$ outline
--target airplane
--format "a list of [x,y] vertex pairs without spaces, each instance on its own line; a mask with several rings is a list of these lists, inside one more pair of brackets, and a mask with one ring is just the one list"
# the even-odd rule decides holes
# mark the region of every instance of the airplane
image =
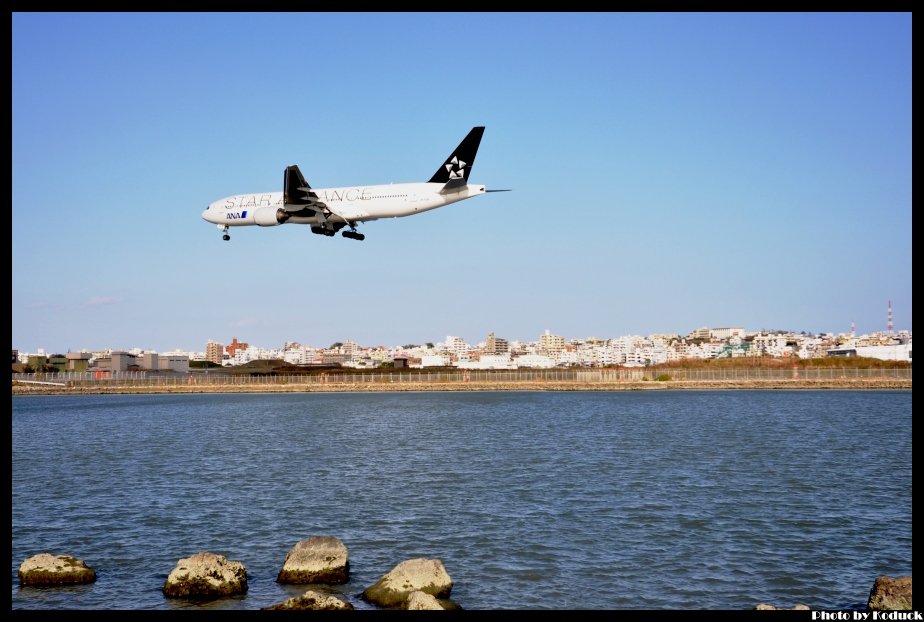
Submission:
[[484,131],[484,125],[473,128],[427,182],[314,189],[308,184],[297,165],[290,165],[285,169],[283,191],[233,195],[211,203],[201,214],[203,219],[214,224],[222,231],[223,240],[230,241],[230,227],[255,226],[265,227],[286,224],[309,224],[313,233],[331,237],[343,228],[342,237],[361,241],[366,237],[356,229],[358,223],[385,218],[403,217],[421,213],[489,192],[501,192],[510,190],[487,190],[484,185],[469,184],[469,177]]

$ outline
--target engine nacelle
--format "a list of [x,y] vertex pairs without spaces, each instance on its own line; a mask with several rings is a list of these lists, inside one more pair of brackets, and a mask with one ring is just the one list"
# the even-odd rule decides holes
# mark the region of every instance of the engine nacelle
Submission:
[[288,220],[290,216],[288,212],[281,208],[263,207],[255,209],[253,217],[256,225],[263,226],[274,226],[282,224]]

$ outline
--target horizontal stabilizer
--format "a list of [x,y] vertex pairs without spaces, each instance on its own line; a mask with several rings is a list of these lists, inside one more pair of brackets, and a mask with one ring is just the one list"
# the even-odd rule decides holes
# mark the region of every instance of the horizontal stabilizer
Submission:
[[461,177],[449,179],[440,191],[443,195],[452,193],[457,192],[466,187],[466,180]]

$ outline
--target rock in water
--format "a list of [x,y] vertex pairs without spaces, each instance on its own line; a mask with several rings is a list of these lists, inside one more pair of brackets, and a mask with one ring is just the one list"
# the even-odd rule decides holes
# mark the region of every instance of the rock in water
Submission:
[[875,581],[868,597],[867,610],[912,610],[912,576],[893,578],[886,576],[880,576]]
[[453,584],[441,561],[437,559],[429,559],[417,558],[402,562],[373,585],[367,588],[363,593],[363,598],[372,603],[384,607],[398,607],[403,606],[412,592],[420,591],[438,598],[448,598]]
[[45,586],[93,583],[96,579],[96,572],[83,561],[67,555],[54,555],[47,553],[43,553],[30,557],[19,566],[18,574],[21,585]]
[[166,596],[177,598],[205,599],[229,596],[246,593],[248,588],[246,567],[240,562],[228,560],[223,556],[208,552],[200,552],[189,558],[179,560],[175,568],[169,575],[163,587],[163,592]]
[[288,584],[342,584],[347,582],[349,577],[349,566],[348,551],[343,542],[333,536],[312,536],[297,543],[287,554],[282,568],[277,577],[277,582]]

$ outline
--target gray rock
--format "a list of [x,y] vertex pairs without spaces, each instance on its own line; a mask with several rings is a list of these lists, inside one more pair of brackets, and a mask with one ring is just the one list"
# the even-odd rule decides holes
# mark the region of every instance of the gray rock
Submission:
[[96,582],[96,572],[83,561],[67,555],[54,555],[47,553],[41,553],[27,559],[19,566],[18,575],[21,585],[49,586],[54,585],[86,584]]
[[416,558],[402,562],[373,585],[365,589],[362,597],[371,603],[384,607],[394,608],[404,605],[411,593],[415,591],[421,591],[437,598],[448,598],[452,588],[453,584],[441,561],[437,559]]
[[912,576],[893,578],[880,575],[875,581],[868,597],[867,610],[912,610]]
[[755,606],[753,610],[810,610],[809,606],[802,604],[797,604],[790,608],[781,607],[777,607],[771,604],[766,603],[762,603]]
[[352,604],[334,596],[328,594],[324,594],[312,590],[308,590],[302,595],[290,598],[281,603],[267,607],[261,609],[266,610],[353,610],[354,608]]
[[347,582],[349,577],[349,560],[347,548],[341,540],[331,536],[313,536],[296,543],[286,556],[283,565],[277,577],[277,582],[287,584],[342,584]]
[[166,596],[176,598],[216,598],[246,593],[248,588],[246,567],[240,562],[228,560],[223,556],[208,552],[200,552],[188,558],[180,559],[163,586],[163,592]]

